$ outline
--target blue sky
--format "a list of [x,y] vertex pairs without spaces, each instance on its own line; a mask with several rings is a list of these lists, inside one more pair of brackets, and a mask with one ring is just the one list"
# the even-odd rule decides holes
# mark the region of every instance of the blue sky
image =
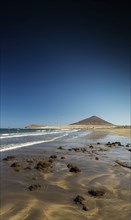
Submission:
[[[92,19],[93,15],[91,13],[89,17],[85,16],[84,18],[87,22],[91,17],[89,24],[83,22],[83,15],[76,16],[80,9],[77,5],[75,11],[71,5],[67,8],[60,6],[48,8],[47,13],[45,17],[39,15],[43,7],[38,7],[37,11],[33,5],[31,12],[22,18],[15,12],[19,5],[13,7],[15,17],[5,8],[3,15],[6,19],[5,24],[2,28],[3,38],[1,70],[1,127],[23,127],[31,123],[50,125],[59,125],[72,123],[91,116],[96,115],[115,124],[130,124],[130,78],[129,55],[129,43],[127,38],[129,29],[122,22],[124,18],[116,19],[117,31],[110,21],[113,16],[106,16],[103,23],[103,18],[97,15],[100,20]],[[46,20],[50,14],[55,20],[49,19],[47,23]],[[70,16],[67,20],[67,11]],[[57,17],[62,18],[62,23]],[[64,17],[61,11],[62,9],[64,13]],[[77,22],[73,19],[77,18]],[[8,16],[5,15],[8,11]],[[94,7],[92,4],[90,7]]]

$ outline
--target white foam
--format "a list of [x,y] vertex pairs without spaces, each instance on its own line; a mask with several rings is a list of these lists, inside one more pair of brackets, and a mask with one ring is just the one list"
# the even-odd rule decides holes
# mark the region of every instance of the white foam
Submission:
[[61,133],[63,132],[43,132],[41,133],[22,133],[18,134],[14,133],[11,134],[7,134],[3,136],[0,136],[0,139],[11,138],[25,137],[29,136],[27,137],[34,136],[40,136],[50,134],[54,134]]
[[79,130],[66,130],[62,129],[64,130],[50,131],[48,132],[44,131],[36,133],[37,132],[27,133],[23,133],[15,134],[17,133],[6,134],[2,134],[2,136],[0,136],[0,139],[14,138],[25,137],[36,136],[40,136],[50,134],[60,134],[65,132],[70,133],[78,131]]
[[4,148],[6,146],[6,148],[5,148],[0,149],[0,152],[11,150],[15,149],[29,146],[33,145],[38,144],[49,142],[52,142],[53,141],[61,138],[68,135],[69,134],[64,134],[64,135],[57,137],[54,138],[49,140],[37,141],[25,143],[17,144],[13,145],[15,144],[5,145],[4,144]]
[[71,138],[73,139],[77,139],[78,138],[85,137],[85,136],[90,134],[92,131],[86,131],[83,133],[78,135],[78,134],[75,136]]
[[0,134],[4,136],[8,135],[10,134]]

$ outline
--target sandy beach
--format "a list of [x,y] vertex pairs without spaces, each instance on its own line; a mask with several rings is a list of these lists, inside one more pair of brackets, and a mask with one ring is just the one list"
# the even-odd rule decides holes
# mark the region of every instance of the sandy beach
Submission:
[[131,137],[131,128],[130,127],[124,128],[120,128],[122,127],[118,128],[117,127],[109,130],[114,133],[119,135],[123,135],[129,137]]
[[[130,182],[131,166],[130,161],[131,147],[126,138],[130,137],[130,133],[129,129],[104,129],[94,129],[92,132],[85,136],[80,138],[79,142],[73,140],[72,142],[67,141],[65,142],[61,139],[51,142],[18,149],[1,153],[1,180],[0,184],[1,194],[1,199],[0,218],[3,220],[74,220],[111,220],[122,220],[124,219],[129,220],[131,216],[131,211],[130,207],[131,203],[130,190]],[[109,140],[107,134],[113,134],[113,141]],[[106,136],[107,136],[106,143],[102,142]],[[85,142],[88,140],[93,140],[93,143]],[[115,138],[120,140],[119,141],[114,142]],[[123,145],[121,139],[125,141]]]
[[131,24],[130,19],[130,1],[74,0],[37,0],[28,1],[20,0],[7,0],[1,2],[1,51],[0,74],[0,220],[131,220],[131,102],[130,47]]
[[119,135],[123,135],[129,137],[131,137],[131,126],[109,126],[93,125],[72,125],[56,126],[47,126],[41,127],[43,126],[39,127],[34,125],[33,126],[29,126],[29,128],[33,129],[36,128],[36,129],[38,128],[43,129],[41,128],[54,129],[79,129],[90,130],[94,130],[99,131],[104,134],[105,133],[114,133]]

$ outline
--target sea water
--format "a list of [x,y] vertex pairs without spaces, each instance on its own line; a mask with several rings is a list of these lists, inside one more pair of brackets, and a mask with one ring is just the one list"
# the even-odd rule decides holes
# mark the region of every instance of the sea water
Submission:
[[0,152],[19,148],[33,145],[38,144],[44,143],[45,142],[49,142],[66,137],[69,139],[72,139],[79,136],[89,133],[89,131],[83,131],[83,132],[79,129],[18,129],[14,128],[16,129],[0,129]]
[[112,142],[119,141],[123,144],[131,143],[131,139],[123,136],[114,135],[110,134],[104,135],[106,136],[97,140],[96,140],[88,138],[88,136],[93,130],[70,129],[22,129],[16,128],[14,129],[0,129],[0,152],[19,148],[29,146],[40,144],[47,142],[51,142],[57,140],[57,141],[61,141],[64,143],[66,142],[69,146],[70,144],[76,146],[97,143],[97,141],[98,141],[103,144],[107,143],[108,141]]

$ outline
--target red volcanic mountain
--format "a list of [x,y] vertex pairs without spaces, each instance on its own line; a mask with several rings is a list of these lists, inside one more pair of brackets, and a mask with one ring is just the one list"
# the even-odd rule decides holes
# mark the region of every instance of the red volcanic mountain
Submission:
[[113,126],[113,124],[100,118],[96,116],[92,116],[90,117],[85,119],[72,124],[70,125],[100,125],[103,126],[101,125],[106,126]]

